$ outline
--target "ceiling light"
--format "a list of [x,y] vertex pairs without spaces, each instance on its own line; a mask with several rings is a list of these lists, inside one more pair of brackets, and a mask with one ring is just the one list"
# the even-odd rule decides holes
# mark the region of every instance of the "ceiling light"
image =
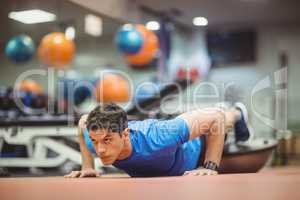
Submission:
[[70,26],[66,28],[65,33],[66,38],[70,40],[74,40],[76,34],[75,29],[73,26]]
[[208,20],[204,17],[195,17],[193,20],[193,24],[196,26],[207,26],[208,24]]
[[37,23],[50,22],[55,20],[56,19],[56,15],[42,10],[36,9],[33,10],[17,11],[10,12],[8,16],[11,19],[27,24],[33,24]]
[[160,24],[156,21],[150,21],[146,23],[146,28],[149,30],[151,30],[155,31],[160,29]]
[[85,32],[90,35],[95,36],[101,36],[103,31],[103,23],[101,18],[97,16],[90,14],[89,14],[85,16]]

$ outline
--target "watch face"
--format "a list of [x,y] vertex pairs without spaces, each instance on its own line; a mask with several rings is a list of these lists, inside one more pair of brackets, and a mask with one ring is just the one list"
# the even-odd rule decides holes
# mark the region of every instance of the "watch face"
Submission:
[[215,163],[211,161],[206,161],[204,164],[204,168],[209,169],[216,171],[217,171],[218,167],[219,166]]

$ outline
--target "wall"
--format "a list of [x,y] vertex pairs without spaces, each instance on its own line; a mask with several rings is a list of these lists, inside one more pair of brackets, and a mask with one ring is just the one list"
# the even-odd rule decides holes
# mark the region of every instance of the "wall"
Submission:
[[133,22],[138,22],[140,18],[138,10],[135,6],[134,3],[130,3],[130,0],[115,0],[105,1],[105,3],[101,3],[100,4],[98,0],[87,0],[83,1],[79,0],[69,0],[71,1],[82,6],[90,9],[94,11],[121,21],[126,22],[130,22],[135,23]]
[[[262,27],[256,27],[258,35],[258,59],[256,63],[239,65],[233,65],[221,68],[213,68],[207,78],[207,81],[214,83],[222,94],[223,90],[222,89],[224,84],[234,83],[234,87],[231,90],[231,94],[227,95],[227,99],[241,101],[247,105],[250,109],[250,113],[252,124],[255,128],[258,135],[263,135],[270,136],[273,130],[254,113],[257,112],[262,116],[274,120],[275,118],[275,91],[281,87],[276,86],[274,82],[274,72],[278,70],[280,66],[279,61],[279,55],[282,50],[286,51],[289,57],[288,76],[288,128],[295,130],[299,130],[300,111],[299,107],[300,99],[299,91],[300,59],[300,28],[295,26],[266,26]],[[255,85],[256,85],[267,76],[270,76],[271,84],[271,88],[266,88],[253,96],[253,105],[251,108],[251,93]],[[207,103],[213,103],[219,100],[225,100],[225,94],[220,99],[203,99],[204,104]],[[203,88],[198,92],[203,94],[209,90],[207,88]],[[194,91],[197,87],[197,83],[189,92]],[[278,115],[284,116],[283,112]]]
[[[288,72],[288,127],[296,132],[300,129],[299,125],[300,111],[298,104],[300,103],[299,92],[299,82],[298,77],[300,74],[300,28],[295,26],[256,26],[258,36],[257,49],[257,62],[239,65],[233,65],[217,68],[212,68],[208,76],[203,78],[198,82],[184,92],[177,98],[165,104],[164,109],[170,112],[181,112],[210,106],[214,106],[216,102],[225,101],[234,102],[239,101],[243,103],[248,107],[251,123],[257,136],[272,136],[275,128],[279,128],[277,124],[284,124],[284,113],[278,112],[279,117],[275,118],[276,113],[275,106],[275,96],[280,86],[276,85],[274,81],[274,73],[280,69],[279,56],[283,49],[288,55],[289,59]],[[203,30],[196,33],[198,37],[197,45],[191,45],[191,35],[182,34],[176,34],[173,42],[172,59],[169,66],[171,71],[180,65],[185,64],[190,62],[191,54],[196,54],[200,57],[206,60],[205,31]],[[256,86],[268,76],[270,79],[270,87],[264,89],[258,92],[251,94]],[[275,123],[270,127],[270,121]]]

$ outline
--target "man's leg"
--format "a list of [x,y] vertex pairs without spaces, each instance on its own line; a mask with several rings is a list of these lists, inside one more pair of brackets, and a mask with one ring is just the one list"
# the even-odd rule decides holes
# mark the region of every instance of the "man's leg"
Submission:
[[189,112],[183,113],[182,115],[178,116],[186,121],[189,128],[191,134],[194,135],[199,135],[201,136],[207,133],[216,134],[223,134],[227,133],[230,129],[234,128],[236,121],[240,120],[241,116],[241,112],[237,109],[235,108],[227,109],[223,109],[215,107],[211,108],[201,109]]
[[[230,108],[227,103],[220,103],[216,104],[216,107],[221,108],[224,110],[230,111],[234,111],[230,113],[236,113],[238,117],[237,117],[235,122],[234,123],[234,129],[235,137],[235,141],[238,143],[243,143],[249,140],[253,136],[250,131],[250,128],[248,120],[248,112],[246,106],[242,103],[240,102],[236,102],[233,107]],[[226,112],[229,113],[231,112]]]
[[248,112],[244,104],[240,103],[236,103],[235,105],[236,111],[237,109],[240,113],[240,117],[239,120],[237,120],[234,126],[235,134],[235,141],[238,142],[243,142],[247,141],[250,137],[251,136],[249,131],[248,118]]

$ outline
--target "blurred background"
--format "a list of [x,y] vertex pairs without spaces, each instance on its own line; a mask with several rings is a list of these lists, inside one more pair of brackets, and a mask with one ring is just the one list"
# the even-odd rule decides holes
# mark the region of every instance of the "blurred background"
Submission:
[[[39,0],[3,0],[0,15],[1,28],[0,37],[0,176],[40,176],[61,175],[75,169],[80,169],[81,160],[78,146],[76,125],[80,116],[88,112],[100,102],[116,102],[126,110],[130,120],[142,120],[148,118],[169,119],[183,112],[206,107],[222,102],[222,106],[230,106],[240,101],[248,107],[252,137],[248,144],[236,145],[233,132],[227,138],[222,167],[223,173],[256,172],[265,167],[300,165],[300,107],[299,83],[300,67],[300,2],[296,0],[229,0],[225,1],[211,0],[160,1],[156,0],[57,0],[51,1]],[[120,173],[112,167],[104,167],[96,158],[96,167],[105,172]]]

